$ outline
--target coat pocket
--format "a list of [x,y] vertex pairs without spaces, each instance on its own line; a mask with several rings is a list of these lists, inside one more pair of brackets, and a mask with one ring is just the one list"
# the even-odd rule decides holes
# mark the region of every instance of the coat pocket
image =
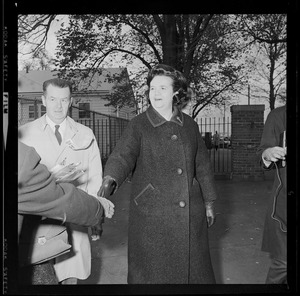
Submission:
[[190,215],[193,216],[199,217],[202,215],[204,215],[204,211],[205,207],[202,192],[201,187],[197,179],[195,178],[193,178],[191,190],[190,195]]
[[135,204],[138,205],[139,205],[140,202],[142,202],[142,198],[143,196],[148,197],[146,196],[151,196],[151,193],[154,193],[155,189],[154,187],[150,182],[134,199]]
[[193,186],[198,185],[199,187],[199,183],[195,177],[194,176],[192,183]]
[[145,188],[140,191],[133,200],[134,202],[135,207],[134,207],[136,212],[144,216],[151,217],[155,216],[156,217],[163,216],[166,210],[166,199],[161,196],[160,191],[156,188],[150,183],[145,187]]

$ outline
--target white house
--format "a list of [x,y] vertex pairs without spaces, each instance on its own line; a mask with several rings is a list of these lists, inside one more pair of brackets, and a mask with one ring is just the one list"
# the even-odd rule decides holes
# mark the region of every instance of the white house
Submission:
[[[77,84],[77,88],[73,93],[73,106],[78,108],[72,108],[72,118],[77,119],[89,119],[91,115],[89,111],[95,111],[103,114],[130,120],[135,116],[135,108],[131,107],[124,107],[120,109],[117,109],[112,106],[105,106],[109,101],[105,98],[109,97],[112,93],[121,83],[114,79],[114,75],[119,75],[125,71],[125,79],[122,83],[130,85],[129,77],[126,68],[103,68],[101,75],[97,74],[91,75],[87,78],[73,78],[72,80]],[[57,71],[49,71],[34,70],[32,71],[18,71],[18,120],[20,125],[39,117],[44,114],[46,110],[41,101],[42,92],[42,86],[44,81],[57,77]],[[129,96],[134,100],[134,95],[131,87],[128,88],[131,89]]]

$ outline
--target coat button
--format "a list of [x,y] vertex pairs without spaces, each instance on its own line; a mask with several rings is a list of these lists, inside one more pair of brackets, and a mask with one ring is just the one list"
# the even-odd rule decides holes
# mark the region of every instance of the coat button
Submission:
[[179,204],[180,207],[183,208],[187,205],[186,204],[184,201],[180,201]]
[[178,167],[177,172],[180,176],[181,175],[183,171],[180,167],[179,169]]
[[178,139],[177,135],[172,135],[171,140],[176,141]]

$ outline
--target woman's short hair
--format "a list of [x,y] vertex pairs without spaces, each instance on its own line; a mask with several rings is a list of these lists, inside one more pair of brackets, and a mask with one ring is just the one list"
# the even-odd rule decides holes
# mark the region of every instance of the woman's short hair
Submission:
[[188,91],[188,84],[187,80],[181,72],[177,70],[170,66],[163,64],[158,64],[158,65],[149,70],[148,76],[147,79],[147,84],[148,88],[146,92],[146,96],[149,101],[149,92],[150,84],[154,77],[157,76],[165,76],[170,77],[173,81],[173,91],[178,93],[174,95],[173,101],[173,104],[180,106],[185,105],[191,99],[190,95],[190,91]]
[[65,88],[68,87],[70,91],[70,94],[72,94],[72,85],[70,81],[58,78],[54,78],[49,80],[44,81],[43,86],[43,92],[45,93],[47,89],[48,86],[51,85],[61,88]]

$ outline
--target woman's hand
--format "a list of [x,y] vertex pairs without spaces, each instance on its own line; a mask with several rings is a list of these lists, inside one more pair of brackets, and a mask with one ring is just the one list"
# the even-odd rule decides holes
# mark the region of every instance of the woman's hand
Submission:
[[210,202],[205,202],[206,211],[206,215],[207,219],[208,227],[211,227],[215,222],[215,214],[214,210],[213,201],[208,201]]
[[113,194],[116,188],[117,183],[116,182],[111,176],[104,176],[102,184],[97,194],[100,197],[110,198],[108,197]]

